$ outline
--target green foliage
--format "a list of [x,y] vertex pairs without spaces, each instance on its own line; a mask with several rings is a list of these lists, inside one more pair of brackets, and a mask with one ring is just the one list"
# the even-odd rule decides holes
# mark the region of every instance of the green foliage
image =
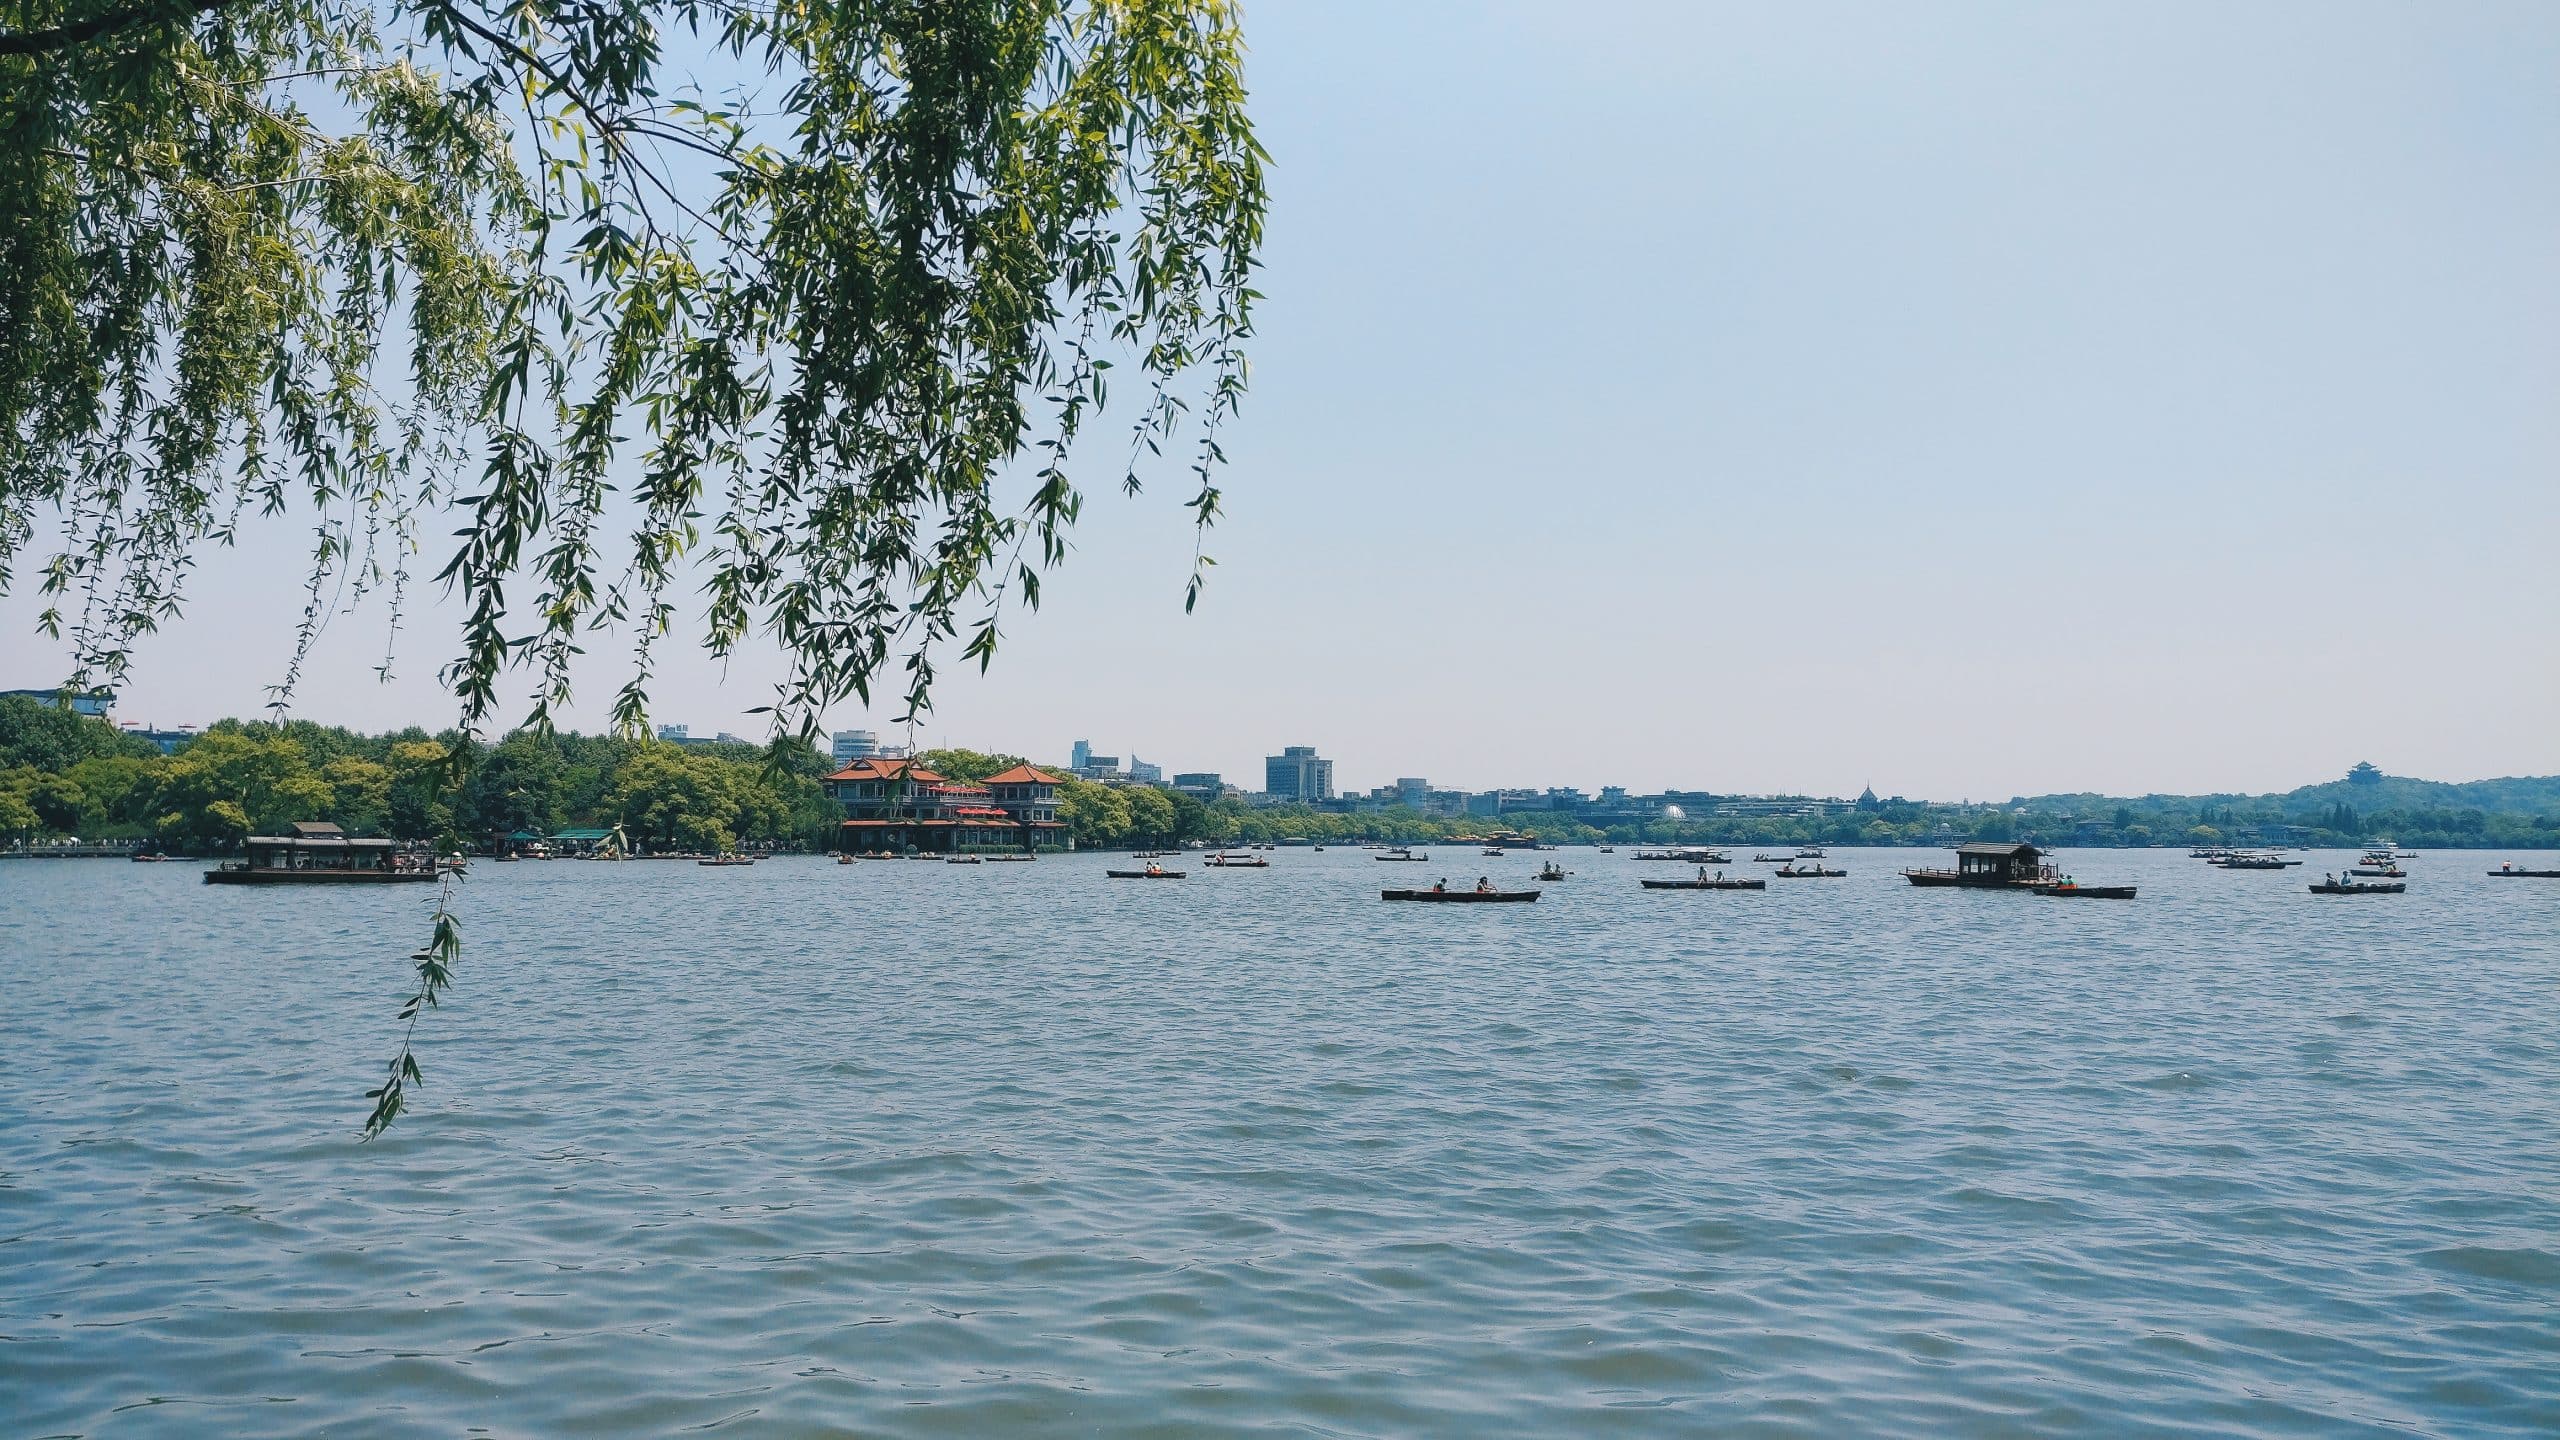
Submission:
[[460,952],[460,926],[451,906],[456,878],[449,872],[441,876],[428,944],[411,956],[418,984],[397,1014],[404,1027],[398,1050],[389,1064],[384,1084],[365,1095],[375,1102],[360,1134],[368,1141],[380,1135],[404,1110],[408,1085],[424,1081],[413,1047],[417,1018],[424,1009],[438,1006]]
[[53,773],[65,772],[84,759],[103,756],[149,756],[158,754],[156,746],[138,737],[126,735],[104,720],[78,714],[67,707],[22,696],[0,696],[0,771],[26,767]]
[[979,785],[991,776],[1026,762],[1019,756],[998,753],[992,754],[957,748],[925,749],[915,757],[922,766],[958,783]]
[[442,568],[466,615],[449,677],[468,733],[489,723],[507,670],[532,672],[535,730],[547,730],[591,629],[627,627],[639,664],[615,703],[619,730],[641,733],[652,643],[672,626],[671,584],[699,566],[716,653],[767,633],[792,662],[773,704],[776,732],[813,737],[821,711],[890,679],[920,711],[945,648],[984,665],[1008,599],[1033,606],[1082,508],[1077,450],[1121,374],[1137,393],[1119,486],[1178,438],[1197,524],[1219,514],[1217,428],[1239,403],[1265,197],[1261,153],[1244,115],[1243,44],[1229,0],[855,0],[766,6],[737,0],[380,0],[32,1],[0,26],[0,589],[23,563],[40,514],[59,515],[67,538],[41,566],[45,629],[72,641],[78,683],[119,679],[136,638],[178,612],[191,559],[251,515],[305,505],[320,519],[284,702],[338,590],[384,591],[397,630],[414,552],[431,532],[459,539]]

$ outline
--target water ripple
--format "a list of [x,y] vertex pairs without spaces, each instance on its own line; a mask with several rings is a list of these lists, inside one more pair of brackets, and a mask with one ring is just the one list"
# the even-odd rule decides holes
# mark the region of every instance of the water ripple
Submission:
[[2141,882],[2135,905],[2071,906],[1899,886],[1900,854],[1867,852],[1836,885],[1700,903],[1638,891],[1626,856],[1572,856],[1576,878],[1535,907],[1381,907],[1365,856],[1338,850],[1170,887],[1109,887],[1094,856],[1023,865],[503,866],[470,882],[461,988],[426,1027],[422,1107],[370,1147],[349,1139],[423,915],[416,895],[208,891],[183,867],[0,865],[0,1388],[12,1435],[1206,1435],[2560,1435],[2560,890],[2485,882],[2471,856],[2427,856],[2405,904],[2348,908],[2164,854],[2104,854],[2077,866]]

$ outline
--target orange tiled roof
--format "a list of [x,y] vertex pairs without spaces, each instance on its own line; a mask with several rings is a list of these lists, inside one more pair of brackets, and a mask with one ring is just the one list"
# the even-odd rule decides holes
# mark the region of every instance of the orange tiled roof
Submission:
[[1026,763],[1020,764],[988,778],[985,783],[989,785],[1054,785],[1060,783],[1057,777]]
[[863,757],[854,760],[841,769],[824,777],[827,781],[891,781],[903,778],[918,783],[941,783],[946,778],[906,758]]

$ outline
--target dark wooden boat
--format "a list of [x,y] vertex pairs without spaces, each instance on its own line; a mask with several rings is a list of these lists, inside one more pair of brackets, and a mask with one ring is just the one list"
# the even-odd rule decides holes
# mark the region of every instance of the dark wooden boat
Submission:
[[2503,865],[2499,868],[2490,870],[2484,873],[2493,877],[2538,878],[2560,878],[2560,869],[2541,869]]
[[1766,890],[1767,880],[1760,878],[1734,878],[1730,879],[1639,880],[1643,888],[1654,890]]
[[1430,858],[1428,854],[1398,854],[1391,853],[1377,855],[1372,858],[1382,862],[1397,862],[1426,863]]
[[1752,863],[1773,864],[1780,864],[1789,863],[1790,857],[1776,856],[1763,853],[1755,853],[1752,858]]
[[983,863],[981,857],[973,856],[951,856],[945,858],[945,863],[953,865],[977,865]]
[[1828,868],[1818,864],[1808,868],[1796,866],[1791,862],[1772,873],[1779,878],[1844,878],[1849,873],[1844,869]]
[[2406,890],[2405,884],[2398,882],[2347,881],[2315,883],[2308,886],[2310,893],[2328,895],[2385,894],[2399,894]]
[[1569,873],[1554,863],[1550,863],[1541,868],[1534,878],[1542,882],[1556,883],[1565,880]]
[[698,859],[696,863],[701,866],[714,867],[751,866],[756,862],[753,858],[740,855]]
[[2048,896],[2067,898],[2088,898],[2135,899],[2137,887],[2128,885],[2082,885],[2072,881],[2038,887],[2038,893]]
[[2359,877],[2402,879],[2406,878],[2406,871],[2395,865],[2387,866],[2370,866],[2360,865],[2349,867],[2349,874]]
[[1186,872],[1178,870],[1124,870],[1112,869],[1105,872],[1108,877],[1118,879],[1169,879],[1178,880],[1184,878]]
[[1452,903],[1524,903],[1538,901],[1542,892],[1532,890],[1513,892],[1496,891],[1384,889],[1381,893],[1382,900]]
[[851,865],[856,863],[856,857],[851,854],[840,854],[836,859],[836,863],[840,865]]
[[2231,870],[2277,870],[2299,866],[2306,862],[2298,860],[2288,860],[2274,855],[2233,855],[2217,861],[2209,862],[2220,868]]
[[986,863],[1031,863],[1036,861],[1037,856],[1032,854],[999,854],[983,856],[979,858]]
[[1271,862],[1266,859],[1216,854],[1203,861],[1204,866],[1212,868],[1269,868]]

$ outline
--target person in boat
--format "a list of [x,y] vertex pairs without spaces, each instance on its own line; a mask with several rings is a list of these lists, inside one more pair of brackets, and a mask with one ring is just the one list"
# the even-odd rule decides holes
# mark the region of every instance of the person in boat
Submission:
[[1480,877],[1475,887],[1475,894],[1488,894],[1493,893],[1493,888],[1488,877]]
[[1436,881],[1432,889],[1434,894],[1446,893],[1447,885],[1445,877]]
[[2324,883],[2333,886],[2337,884],[2337,879],[2334,873],[2324,873]]
[[1150,860],[1146,867],[1146,874],[1152,877],[1157,877],[1163,874],[1161,867],[1157,862]]

